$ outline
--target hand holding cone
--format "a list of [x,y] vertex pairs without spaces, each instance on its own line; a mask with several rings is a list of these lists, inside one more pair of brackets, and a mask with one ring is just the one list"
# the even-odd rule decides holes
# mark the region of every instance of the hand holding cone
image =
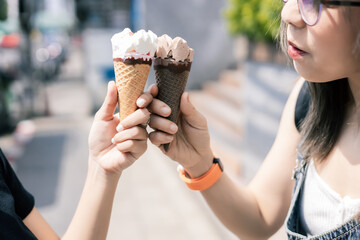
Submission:
[[[159,38],[150,31],[146,32],[143,30],[133,33],[127,28],[121,32],[113,36],[111,40],[113,49],[113,55],[116,84],[118,91],[119,113],[121,121],[136,110],[136,100],[142,93],[145,86],[152,62],[152,59],[156,50],[156,56],[154,62],[154,67],[156,80],[159,90],[157,98],[166,103],[172,110],[168,119],[176,123],[178,120],[181,96],[185,89],[189,75],[192,63],[194,50],[190,48],[185,40],[179,37],[172,39],[166,34]],[[167,152],[170,144],[165,144],[164,148]]]

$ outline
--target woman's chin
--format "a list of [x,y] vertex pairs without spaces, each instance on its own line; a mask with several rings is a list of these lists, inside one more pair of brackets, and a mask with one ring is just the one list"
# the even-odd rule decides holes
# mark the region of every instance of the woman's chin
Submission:
[[314,83],[321,83],[328,82],[339,79],[341,78],[334,78],[323,74],[324,72],[318,69],[311,67],[306,66],[306,67],[302,64],[297,63],[299,62],[294,62],[294,67],[298,74],[306,80],[306,81]]

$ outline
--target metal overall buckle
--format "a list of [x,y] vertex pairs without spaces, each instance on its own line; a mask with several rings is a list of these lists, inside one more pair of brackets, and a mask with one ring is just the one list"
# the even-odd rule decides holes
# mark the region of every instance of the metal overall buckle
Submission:
[[297,173],[299,173],[303,168],[306,163],[306,162],[303,157],[303,153],[302,155],[297,149],[297,153],[296,164],[294,168],[293,167],[292,175],[292,179],[296,179]]

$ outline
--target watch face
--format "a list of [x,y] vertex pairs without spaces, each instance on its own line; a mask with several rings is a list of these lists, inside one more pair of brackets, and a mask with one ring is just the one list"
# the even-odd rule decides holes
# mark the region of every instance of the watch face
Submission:
[[221,171],[222,171],[223,173],[224,169],[223,165],[219,158],[214,158],[213,163],[217,163],[219,166]]

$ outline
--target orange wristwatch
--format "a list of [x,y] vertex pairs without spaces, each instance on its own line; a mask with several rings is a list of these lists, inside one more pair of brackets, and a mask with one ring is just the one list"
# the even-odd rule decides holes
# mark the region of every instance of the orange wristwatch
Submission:
[[207,172],[203,175],[197,178],[190,178],[189,176],[181,165],[179,165],[178,170],[182,179],[187,185],[191,190],[196,190],[200,191],[205,190],[209,188],[217,182],[217,181],[220,177],[223,171],[223,166],[219,158],[214,158],[213,160],[213,164],[209,171]]

